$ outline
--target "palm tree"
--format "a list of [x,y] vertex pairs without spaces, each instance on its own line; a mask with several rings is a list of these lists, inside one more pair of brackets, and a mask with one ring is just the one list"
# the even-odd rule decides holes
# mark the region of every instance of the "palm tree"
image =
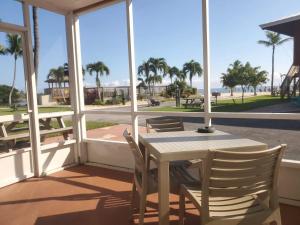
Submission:
[[96,75],[96,82],[98,94],[99,99],[102,100],[104,99],[101,96],[101,90],[100,92],[101,85],[100,76],[108,75],[110,74],[110,70],[109,69],[103,62],[99,61],[94,63],[86,65],[86,69],[88,73],[89,72],[90,75],[93,75],[94,72]]
[[151,72],[155,71],[152,65],[149,61],[144,61],[138,68],[138,80],[142,82],[147,85],[147,86],[149,93],[150,95],[151,93],[151,88],[150,90],[151,80]]
[[240,63],[238,67],[237,68],[238,71],[237,76],[237,81],[240,86],[241,86],[242,92],[242,103],[244,103],[244,94],[247,87],[249,87],[250,83],[250,80],[253,73],[253,68],[249,62],[248,62],[244,65]]
[[175,67],[168,67],[168,74],[170,78],[171,82],[172,85],[173,83],[173,79],[174,77],[178,77],[180,73],[180,71],[177,67],[173,66]]
[[153,92],[152,92],[154,95],[154,88],[156,83],[162,83],[162,76],[163,76],[167,73],[168,69],[168,66],[165,59],[163,58],[156,58],[150,57],[148,61],[152,66],[153,70],[153,75],[151,76],[151,80],[153,87]]
[[194,76],[198,75],[198,77],[201,77],[203,70],[200,64],[200,63],[197,62],[193,60],[191,60],[191,61],[184,64],[183,67],[183,71],[186,75],[189,74],[190,85],[192,88],[192,80]]
[[275,56],[275,52],[276,46],[279,46],[288,41],[292,39],[290,38],[285,38],[283,39],[281,35],[278,33],[267,31],[266,30],[266,34],[267,40],[259,40],[258,43],[263,45],[267,47],[272,47],[272,64],[271,81],[271,93],[273,97],[274,95],[274,68]]
[[249,79],[249,86],[252,86],[254,90],[254,94],[256,97],[257,93],[257,86],[261,84],[266,83],[268,79],[267,77],[268,75],[267,71],[263,70],[260,70],[260,67],[254,67],[250,70]]
[[233,96],[233,90],[238,84],[239,86],[239,77],[241,73],[242,75],[243,64],[238,60],[237,59],[234,63],[230,64],[228,68],[226,73],[222,73],[221,81],[222,81],[224,87],[226,87],[230,88],[231,96]]
[[66,102],[65,95],[65,90],[62,86],[63,83],[65,83],[65,70],[63,66],[59,66],[58,68],[54,68],[50,69],[49,73],[47,77],[49,79],[51,79],[58,83],[59,89],[61,92],[62,98],[63,96],[63,101]]
[[39,57],[40,41],[39,32],[38,15],[38,10],[34,5],[32,8],[33,25],[33,29],[34,45],[34,65],[35,73],[36,83],[38,83],[38,79]]
[[186,74],[182,71],[184,70],[179,70],[179,72],[176,76],[176,80],[183,81],[185,82],[187,77],[186,78]]
[[9,96],[9,105],[12,106],[12,95],[15,87],[16,75],[17,63],[17,59],[22,56],[23,52],[22,47],[22,40],[20,35],[14,34],[8,34],[6,35],[8,46],[5,50],[6,53],[12,55],[14,59],[14,72],[12,85],[11,90]]
[[[64,63],[64,72],[66,76],[69,76],[69,72],[68,63]],[[85,73],[86,71],[82,65],[82,71],[83,81],[85,78]]]
[[223,87],[228,87],[230,90],[230,95],[233,96],[233,92],[234,88],[238,85],[236,78],[236,77],[230,68],[228,68],[226,73],[222,73],[221,81],[223,85]]

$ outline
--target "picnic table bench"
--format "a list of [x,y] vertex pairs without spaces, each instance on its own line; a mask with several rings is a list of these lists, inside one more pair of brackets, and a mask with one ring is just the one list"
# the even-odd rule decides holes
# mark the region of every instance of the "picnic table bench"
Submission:
[[[202,107],[204,104],[204,98],[185,98],[185,100],[186,102],[182,104],[185,108],[193,108],[197,107],[202,108]],[[197,101],[198,100],[200,101]]]
[[[28,123],[28,119],[23,119],[25,120],[14,121],[5,126],[4,122],[0,123],[0,142],[2,142],[9,151],[12,151],[13,147],[18,139],[26,139],[30,138],[30,136],[29,132],[23,133],[10,134],[8,133],[12,132],[29,129],[28,127],[18,128],[17,129],[17,124],[24,124]],[[56,117],[49,117],[45,119],[39,119],[40,127],[40,132],[41,138],[43,138],[47,135],[53,134],[56,133],[62,133],[65,140],[69,140],[69,134],[71,134],[73,129],[72,127],[66,127],[61,115]],[[56,119],[58,123],[59,127],[60,128],[56,128],[52,127],[51,123],[52,119]]]

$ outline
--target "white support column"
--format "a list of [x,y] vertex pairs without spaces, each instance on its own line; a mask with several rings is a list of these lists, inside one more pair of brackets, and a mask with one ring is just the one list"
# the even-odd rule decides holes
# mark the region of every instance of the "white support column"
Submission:
[[68,58],[68,64],[70,84],[71,103],[74,114],[73,121],[74,137],[76,140],[75,161],[79,163],[82,163],[86,161],[86,152],[85,145],[83,141],[86,137],[86,124],[85,117],[83,113],[84,109],[84,101],[83,78],[82,72],[81,53],[80,41],[79,26],[79,22],[78,17],[74,16],[72,12],[65,17],[66,26]]
[[30,130],[31,146],[32,150],[34,170],[34,174],[38,177],[42,175],[42,164],[41,159],[40,140],[39,119],[37,99],[37,87],[34,68],[33,61],[33,53],[31,31],[30,20],[29,7],[27,3],[23,3],[23,13],[24,25],[26,29],[23,36],[23,53],[24,67],[27,84],[27,90],[28,110],[30,117],[29,116]]
[[204,97],[205,106],[204,104],[205,114],[205,126],[211,126],[211,119],[210,115],[211,111],[211,97],[210,78],[210,74],[211,76],[210,69],[210,43],[209,22],[209,0],[202,0],[202,14],[203,42],[203,46],[204,76]]
[[137,81],[136,74],[135,54],[134,39],[133,18],[133,11],[132,0],[126,0],[126,5],[127,25],[128,46],[129,64],[130,85],[131,95],[131,110],[132,126],[132,130],[133,136],[136,141],[138,141],[138,118],[136,114],[137,110],[137,102],[136,83],[136,79]]

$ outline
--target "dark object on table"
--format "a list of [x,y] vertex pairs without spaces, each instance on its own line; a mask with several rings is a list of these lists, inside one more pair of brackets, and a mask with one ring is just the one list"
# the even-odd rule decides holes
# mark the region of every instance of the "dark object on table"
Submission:
[[215,132],[215,128],[212,126],[208,127],[198,128],[197,132],[200,133],[214,133]]

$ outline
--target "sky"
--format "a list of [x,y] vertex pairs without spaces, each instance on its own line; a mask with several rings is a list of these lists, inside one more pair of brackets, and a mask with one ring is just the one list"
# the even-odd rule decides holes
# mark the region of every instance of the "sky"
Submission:
[[[248,61],[254,66],[261,66],[263,70],[271,71],[271,49],[258,44],[258,40],[265,39],[265,34],[258,25],[300,12],[300,0],[294,0],[210,0],[211,87],[217,88],[222,86],[220,79],[221,73],[225,72],[229,64],[238,59],[244,63]],[[136,62],[136,67],[150,57],[164,57],[169,65],[181,68],[184,63],[193,59],[203,65],[202,48],[202,33],[201,0],[133,0],[133,7]],[[102,60],[110,69],[110,75],[101,79],[103,85],[127,85],[129,81],[127,41],[125,3],[121,3],[80,17],[80,23],[82,54],[83,65]],[[39,10],[39,21],[41,41],[41,49],[38,88],[39,93],[47,86],[44,81],[50,69],[62,65],[67,61],[64,17],[44,10]],[[293,41],[276,48],[275,85],[280,85],[280,75],[287,72],[292,63]],[[0,17],[2,21],[22,25],[22,13],[20,5],[12,0],[0,1]],[[9,56],[0,56],[0,83],[11,84],[13,74],[13,58]],[[24,84],[22,60],[18,59],[17,87],[23,90]],[[95,86],[95,77],[86,74],[85,86]],[[193,83],[194,87],[203,88],[203,78],[195,78]],[[5,34],[0,32],[0,43],[6,46]],[[170,81],[166,78],[162,83],[167,85]]]

